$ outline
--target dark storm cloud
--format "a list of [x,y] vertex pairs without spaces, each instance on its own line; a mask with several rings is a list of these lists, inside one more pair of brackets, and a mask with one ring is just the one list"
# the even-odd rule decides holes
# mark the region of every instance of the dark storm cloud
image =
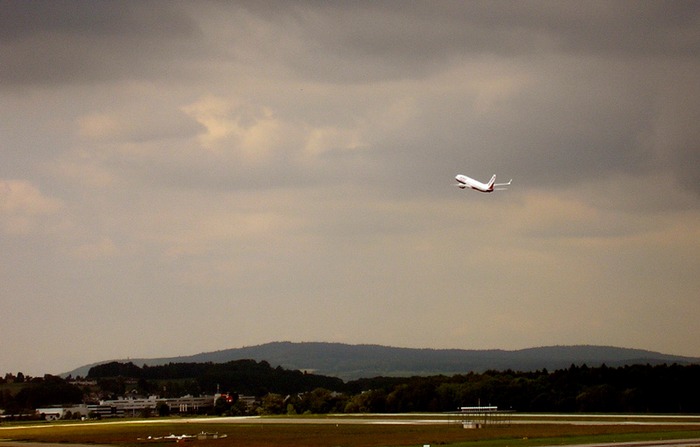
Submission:
[[[676,82],[677,61],[693,61],[700,50],[700,5],[696,2],[571,1],[551,2],[222,2],[183,3],[177,2],[41,1],[37,2],[3,2],[0,17],[0,76],[6,85],[65,83],[118,79],[145,79],[168,83],[188,72],[194,80],[223,79],[244,71],[282,83],[294,79],[306,83],[317,81],[338,85],[364,85],[401,80],[430,81],[396,92],[414,100],[418,111],[408,131],[398,135],[375,133],[363,155],[374,166],[372,178],[380,180],[383,165],[391,186],[408,173],[442,177],[455,165],[464,165],[555,185],[620,172],[643,172],[650,169],[662,150],[667,167],[690,179],[700,177],[693,161],[699,141],[692,125],[679,126],[676,122],[698,122],[700,111],[689,101],[681,112],[664,103],[665,85]],[[435,77],[454,68],[464,71],[464,84],[478,78],[524,76],[528,79],[499,107],[485,113],[474,110],[475,91],[445,90],[436,94],[425,86],[441,88]],[[310,182],[308,166],[296,166],[285,156],[272,159],[268,170],[282,170]],[[312,98],[305,115],[328,117],[327,108],[342,91]],[[679,99],[696,97],[700,93],[692,75],[686,75],[671,93]],[[373,89],[367,88],[345,113],[352,121],[366,112]],[[499,69],[481,74],[472,64],[492,64]],[[658,126],[673,126],[673,138],[665,142],[657,140],[668,131]],[[318,182],[331,170],[319,160]],[[293,101],[292,114],[305,104]],[[329,115],[336,124],[340,114]]]
[[295,54],[289,61],[307,76],[359,82],[390,77],[417,77],[445,68],[444,64],[459,59],[488,54],[510,57],[525,57],[547,53],[575,53],[622,57],[647,55],[670,57],[694,57],[700,50],[700,5],[696,2],[644,2],[622,1],[611,2],[587,1],[535,2],[477,1],[465,2],[249,2],[245,8],[255,16],[305,36],[308,54]]
[[[381,137],[381,144],[370,148],[369,155],[378,164],[387,167],[384,176],[396,186],[400,177],[407,174],[427,178],[443,176],[456,164],[502,172],[542,185],[560,185],[618,174],[647,174],[658,169],[659,153],[664,153],[664,166],[680,177],[697,178],[700,168],[686,161],[697,153],[698,139],[690,126],[670,125],[674,120],[700,121],[696,107],[686,105],[681,111],[667,108],[667,86],[675,84],[690,99],[700,94],[692,76],[677,75],[684,65],[696,66],[700,45],[700,4],[691,1],[671,2],[598,1],[524,2],[246,2],[241,5],[251,17],[299,43],[292,52],[276,55],[302,79],[341,84],[366,84],[404,80],[427,80],[438,89],[436,75],[455,68],[465,72],[464,83],[484,74],[467,67],[480,63],[502,68],[490,74],[494,77],[527,76],[527,81],[499,108],[484,115],[473,110],[473,98],[458,90],[430,97],[431,91],[411,91],[408,87],[401,93],[413,98],[421,111],[406,134]],[[662,141],[669,127],[673,127],[673,141]],[[697,181],[683,187],[696,190]]]
[[0,5],[0,78],[6,84],[19,84],[90,81],[126,77],[139,77],[141,65],[154,60],[163,60],[191,47],[192,41],[198,33],[197,27],[182,11],[176,2],[140,1],[124,1],[116,2],[99,0],[95,1],[41,1],[25,2],[3,1]]
[[[7,82],[42,82],[106,78],[139,74],[139,70],[157,70],[156,62],[174,57],[181,61],[209,56],[230,58],[236,51],[229,48],[248,45],[270,58],[283,60],[307,79],[360,82],[382,79],[423,77],[456,61],[482,54],[510,57],[525,57],[546,53],[586,53],[622,57],[649,55],[668,57],[691,57],[700,52],[700,6],[695,2],[590,2],[236,2],[228,3],[202,2],[195,4],[158,1],[65,1],[11,2],[1,3],[0,25],[1,77]],[[201,16],[200,9],[215,15],[225,10],[224,19],[215,23],[212,30],[201,29],[194,17]],[[203,32],[218,32],[217,28],[229,33],[236,41],[212,42],[209,48],[202,39]],[[262,34],[250,33],[251,28],[267,22],[267,28]],[[287,42],[299,40],[299,48],[284,53]]]
[[38,32],[54,33],[58,35],[83,35],[95,37],[110,35],[116,36],[125,34],[143,37],[162,36],[160,37],[176,36],[185,32],[191,32],[192,23],[181,14],[177,13],[173,2],[135,1],[114,2],[106,0],[40,0],[28,2],[2,1],[3,16],[0,20],[0,37],[4,40],[17,40]]

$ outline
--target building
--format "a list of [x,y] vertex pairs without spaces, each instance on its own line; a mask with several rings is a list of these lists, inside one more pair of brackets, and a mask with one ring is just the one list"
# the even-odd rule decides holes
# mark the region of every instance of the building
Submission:
[[490,425],[501,425],[510,426],[511,418],[513,411],[509,410],[498,410],[498,406],[477,406],[473,407],[460,407],[458,414],[464,429],[483,428]]
[[213,396],[206,396],[194,397],[189,395],[178,398],[160,398],[156,396],[150,396],[147,398],[131,398],[101,401],[98,405],[90,405],[90,411],[95,415],[103,418],[112,417],[136,417],[150,411],[156,411],[161,405],[167,405],[169,413],[188,414],[199,413],[213,408],[215,400]]
[[72,406],[53,406],[41,408],[37,408],[35,411],[37,415],[39,415],[48,421],[62,419],[68,419],[77,417],[80,418],[86,418],[89,414],[89,409],[87,405],[76,405]]

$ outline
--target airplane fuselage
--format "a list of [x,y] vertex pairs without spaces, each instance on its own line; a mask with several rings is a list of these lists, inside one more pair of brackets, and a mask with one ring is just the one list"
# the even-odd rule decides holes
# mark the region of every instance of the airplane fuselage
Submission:
[[465,175],[460,174],[455,177],[458,183],[457,186],[462,189],[469,188],[482,192],[489,193],[494,191],[495,174],[487,185],[483,183],[473,179]]

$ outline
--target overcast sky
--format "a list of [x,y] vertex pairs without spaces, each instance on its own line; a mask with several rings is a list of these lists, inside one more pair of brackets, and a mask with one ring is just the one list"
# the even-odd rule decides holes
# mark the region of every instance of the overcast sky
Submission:
[[[324,341],[426,348],[517,349],[547,345],[594,344],[647,349],[700,357],[700,5],[698,1],[461,1],[336,2],[0,1],[0,372],[60,373],[88,363],[118,358],[177,356],[278,341]],[[458,172],[486,182],[492,174],[513,183],[508,191],[486,194],[454,187]]]

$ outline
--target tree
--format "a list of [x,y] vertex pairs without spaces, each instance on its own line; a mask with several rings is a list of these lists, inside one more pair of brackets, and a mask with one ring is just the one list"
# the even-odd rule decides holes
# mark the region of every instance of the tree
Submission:
[[140,378],[137,383],[137,389],[139,393],[145,396],[153,394],[158,392],[158,386],[155,382],[150,382],[143,378]]
[[347,413],[382,413],[386,411],[386,403],[387,395],[385,391],[381,389],[362,392],[351,397],[348,400],[344,410]]
[[121,377],[138,378],[142,377],[142,369],[132,363],[133,362],[123,363],[114,361],[104,364],[91,367],[87,376],[89,378]]
[[269,393],[264,396],[258,409],[258,414],[269,415],[273,415],[282,414],[286,411],[286,407],[284,398],[282,395],[274,393]]
[[339,412],[343,411],[347,404],[347,399],[343,396],[339,394],[323,388],[317,388],[309,392],[303,394],[299,402],[300,410],[305,413],[320,414],[326,414],[332,412]]
[[162,417],[169,416],[170,414],[170,409],[169,405],[165,402],[161,401],[162,402],[158,402],[156,406],[156,410],[159,416]]
[[115,398],[119,396],[123,396],[126,391],[126,384],[124,378],[120,377],[115,378],[111,378],[99,379],[97,382],[98,387],[105,393],[113,398]]
[[82,402],[83,393],[79,387],[68,383],[59,377],[53,376],[48,376],[41,382],[37,383],[33,383],[21,389],[15,397],[16,402],[19,407],[25,409],[32,409],[43,406],[58,404],[74,404]]
[[153,410],[150,406],[146,406],[141,410],[140,415],[141,418],[150,418],[152,414]]
[[575,398],[578,406],[578,411],[585,412],[613,412],[621,410],[619,403],[621,399],[616,389],[612,386],[608,384],[601,384],[588,387]]

